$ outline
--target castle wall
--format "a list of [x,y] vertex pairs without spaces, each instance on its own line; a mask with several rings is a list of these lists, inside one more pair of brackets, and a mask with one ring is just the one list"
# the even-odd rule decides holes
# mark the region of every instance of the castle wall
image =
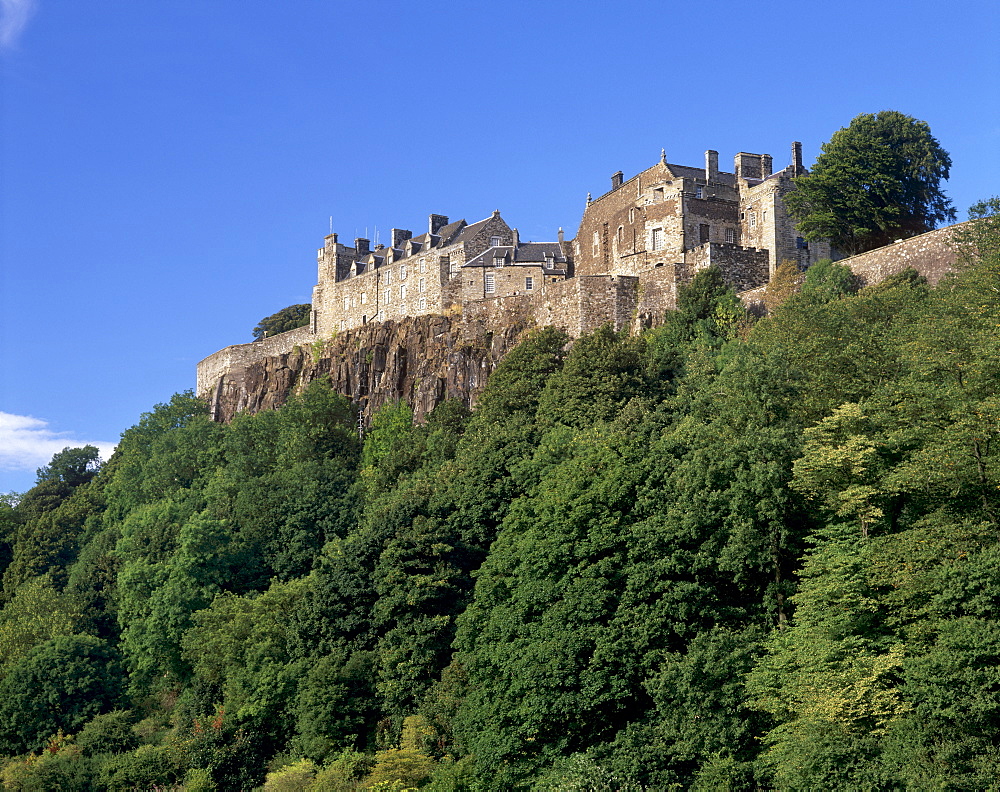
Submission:
[[842,265],[849,267],[866,285],[879,282],[908,268],[913,268],[927,279],[930,284],[934,285],[949,272],[953,271],[956,259],[956,251],[952,241],[956,231],[967,225],[961,223],[913,237],[864,253],[838,261]]
[[196,393],[200,396],[204,396],[221,381],[224,375],[231,371],[243,369],[264,358],[280,356],[292,352],[295,348],[311,343],[315,338],[309,325],[249,343],[229,346],[205,358],[197,364],[196,375]]
[[630,327],[636,311],[638,296],[638,278],[634,276],[612,275],[584,276],[546,284],[543,292],[533,298],[531,304],[535,323],[540,326],[550,325],[564,329],[574,338],[610,322],[616,331]]
[[725,281],[738,292],[757,287],[768,282],[770,278],[769,263],[770,257],[768,251],[749,248],[734,244],[711,242],[700,246],[689,252],[687,260],[689,272],[694,273],[714,265],[720,270]]

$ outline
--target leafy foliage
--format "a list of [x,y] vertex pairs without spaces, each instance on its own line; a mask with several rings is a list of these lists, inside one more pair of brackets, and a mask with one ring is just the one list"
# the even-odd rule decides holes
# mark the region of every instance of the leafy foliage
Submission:
[[941,190],[941,182],[948,179],[951,162],[949,155],[932,135],[927,123],[894,111],[857,115],[848,127],[837,131],[824,146],[811,172],[795,179],[796,190],[784,198],[789,210],[799,222],[798,228],[808,240],[828,239],[836,249],[851,255],[931,230],[940,223],[956,218],[951,203]]
[[273,314],[262,319],[253,329],[252,334],[255,341],[301,327],[308,324],[311,312],[311,304],[295,304],[287,307]]
[[6,597],[0,615],[0,773],[11,788],[362,789],[991,789],[1000,773],[1000,639],[994,615],[1000,606],[1000,340],[1000,272],[993,210],[984,204],[960,241],[968,266],[933,289],[911,270],[860,291],[847,270],[827,261],[790,276],[770,315],[753,325],[716,270],[699,271],[661,326],[635,337],[603,328],[574,342],[550,327],[531,332],[498,366],[474,410],[444,401],[419,425],[403,403],[383,407],[360,443],[352,404],[317,379],[280,409],[215,424],[190,394],[179,394],[128,429],[115,456],[95,475],[60,456],[31,491],[2,505]]

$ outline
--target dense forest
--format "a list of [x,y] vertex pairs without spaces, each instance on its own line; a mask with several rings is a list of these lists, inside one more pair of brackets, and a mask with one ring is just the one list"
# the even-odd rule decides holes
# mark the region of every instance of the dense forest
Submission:
[[5,789],[367,790],[998,789],[1000,780],[1000,250],[996,215],[965,233],[961,271],[932,289],[912,270],[859,291],[848,269],[827,262],[774,279],[768,318],[754,320],[713,269],[698,274],[662,325],[636,337],[601,329],[572,343],[557,329],[537,328],[501,362],[473,411],[445,401],[419,426],[403,403],[378,412],[361,440],[352,404],[318,380],[280,409],[213,424],[202,401],[181,393],[142,417],[102,467],[93,449],[66,450],[41,469],[34,489],[0,503],[3,581],[0,645],[0,774]]

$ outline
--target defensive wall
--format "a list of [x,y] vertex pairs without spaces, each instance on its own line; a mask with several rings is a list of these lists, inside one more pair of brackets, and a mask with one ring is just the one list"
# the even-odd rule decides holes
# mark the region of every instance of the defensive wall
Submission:
[[943,277],[954,269],[956,254],[954,235],[974,220],[963,223],[950,226],[898,241],[877,249],[840,260],[838,263],[848,267],[857,275],[864,285],[880,282],[908,268],[913,268],[926,278],[931,285],[937,284]]
[[296,347],[312,343],[316,338],[310,326],[306,325],[280,334],[249,343],[228,346],[197,363],[196,378],[196,393],[200,396],[207,396],[211,390],[219,385],[225,376],[237,371],[244,370],[254,363],[266,358],[290,354]]

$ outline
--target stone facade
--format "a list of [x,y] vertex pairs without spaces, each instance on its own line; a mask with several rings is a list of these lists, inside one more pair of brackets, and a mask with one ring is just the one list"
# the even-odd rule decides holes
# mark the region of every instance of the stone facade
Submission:
[[[668,163],[664,154],[658,163],[625,182],[620,171],[612,177],[612,189],[593,201],[589,197],[574,245],[574,265],[577,275],[616,274],[638,276],[644,297],[639,311],[648,317],[675,306],[677,286],[706,266],[717,265],[736,290],[752,289],[766,283],[779,263],[789,258],[803,268],[831,253],[827,243],[808,243],[797,235],[782,198],[794,188],[792,178],[803,173],[800,143],[792,146],[792,166],[773,174],[771,155],[741,152],[734,157],[734,172],[719,171],[717,151],[706,151],[704,169]],[[647,296],[642,281],[649,279],[651,288]]]
[[417,315],[440,314],[449,310],[460,300],[462,285],[460,271],[467,261],[481,254],[493,245],[516,245],[516,230],[510,228],[497,211],[491,217],[471,225],[462,220],[450,224],[444,215],[429,215],[428,232],[415,238],[409,230],[392,229],[389,248],[378,244],[372,250],[370,240],[359,238],[352,247],[340,243],[337,234],[326,236],[324,247],[318,251],[318,282],[313,291],[312,328],[317,335],[322,336],[364,325],[369,321],[384,321]]

